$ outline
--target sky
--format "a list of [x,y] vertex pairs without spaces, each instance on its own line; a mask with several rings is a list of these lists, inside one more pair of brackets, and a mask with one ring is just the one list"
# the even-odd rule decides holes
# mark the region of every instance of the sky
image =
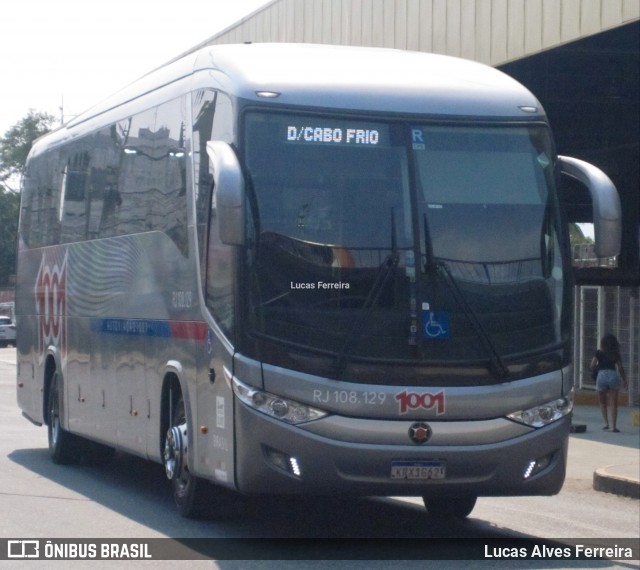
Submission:
[[62,106],[65,122],[141,76],[257,10],[271,0],[11,0],[0,4],[0,136],[29,113],[30,109],[47,112],[60,119]]

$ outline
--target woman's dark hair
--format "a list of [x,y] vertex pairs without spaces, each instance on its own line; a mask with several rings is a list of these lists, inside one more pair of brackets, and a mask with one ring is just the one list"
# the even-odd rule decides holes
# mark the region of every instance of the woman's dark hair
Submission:
[[609,333],[602,337],[600,344],[600,348],[605,355],[611,360],[615,362],[621,361],[620,350],[620,345],[617,339],[613,334]]

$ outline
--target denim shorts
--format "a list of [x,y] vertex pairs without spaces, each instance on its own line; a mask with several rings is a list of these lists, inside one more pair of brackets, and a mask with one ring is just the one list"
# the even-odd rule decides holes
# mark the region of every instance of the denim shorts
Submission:
[[597,391],[615,391],[619,390],[620,386],[620,380],[616,370],[607,369],[603,369],[598,372],[596,383],[596,387]]

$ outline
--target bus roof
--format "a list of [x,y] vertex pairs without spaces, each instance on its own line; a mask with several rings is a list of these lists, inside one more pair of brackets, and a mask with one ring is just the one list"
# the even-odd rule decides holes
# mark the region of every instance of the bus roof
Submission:
[[197,72],[206,73],[211,86],[245,99],[266,102],[258,93],[270,92],[278,95],[270,100],[273,105],[310,107],[359,111],[412,114],[426,114],[443,117],[461,117],[523,119],[544,118],[544,111],[534,96],[523,86],[502,72],[482,64],[448,56],[392,49],[307,44],[259,43],[208,46],[173,61],[151,72],[71,121],[67,127],[74,126]]
[[445,116],[530,117],[532,113],[524,111],[519,107],[536,108],[536,114],[543,114],[541,106],[532,94],[520,84],[500,71],[485,65],[455,57],[393,49],[304,44],[273,44],[225,45],[206,48],[198,53],[195,67],[217,69],[229,77],[229,91],[248,99],[256,99],[256,93],[264,91],[281,94],[274,102],[289,105],[298,105],[379,112],[429,114]]

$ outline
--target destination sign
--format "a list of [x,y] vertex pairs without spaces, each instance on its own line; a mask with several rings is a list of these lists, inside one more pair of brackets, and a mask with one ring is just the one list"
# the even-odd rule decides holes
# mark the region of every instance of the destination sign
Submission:
[[388,140],[387,126],[378,124],[357,124],[351,125],[331,123],[310,123],[306,125],[286,125],[286,141],[290,143],[351,146],[372,147],[387,146]]

